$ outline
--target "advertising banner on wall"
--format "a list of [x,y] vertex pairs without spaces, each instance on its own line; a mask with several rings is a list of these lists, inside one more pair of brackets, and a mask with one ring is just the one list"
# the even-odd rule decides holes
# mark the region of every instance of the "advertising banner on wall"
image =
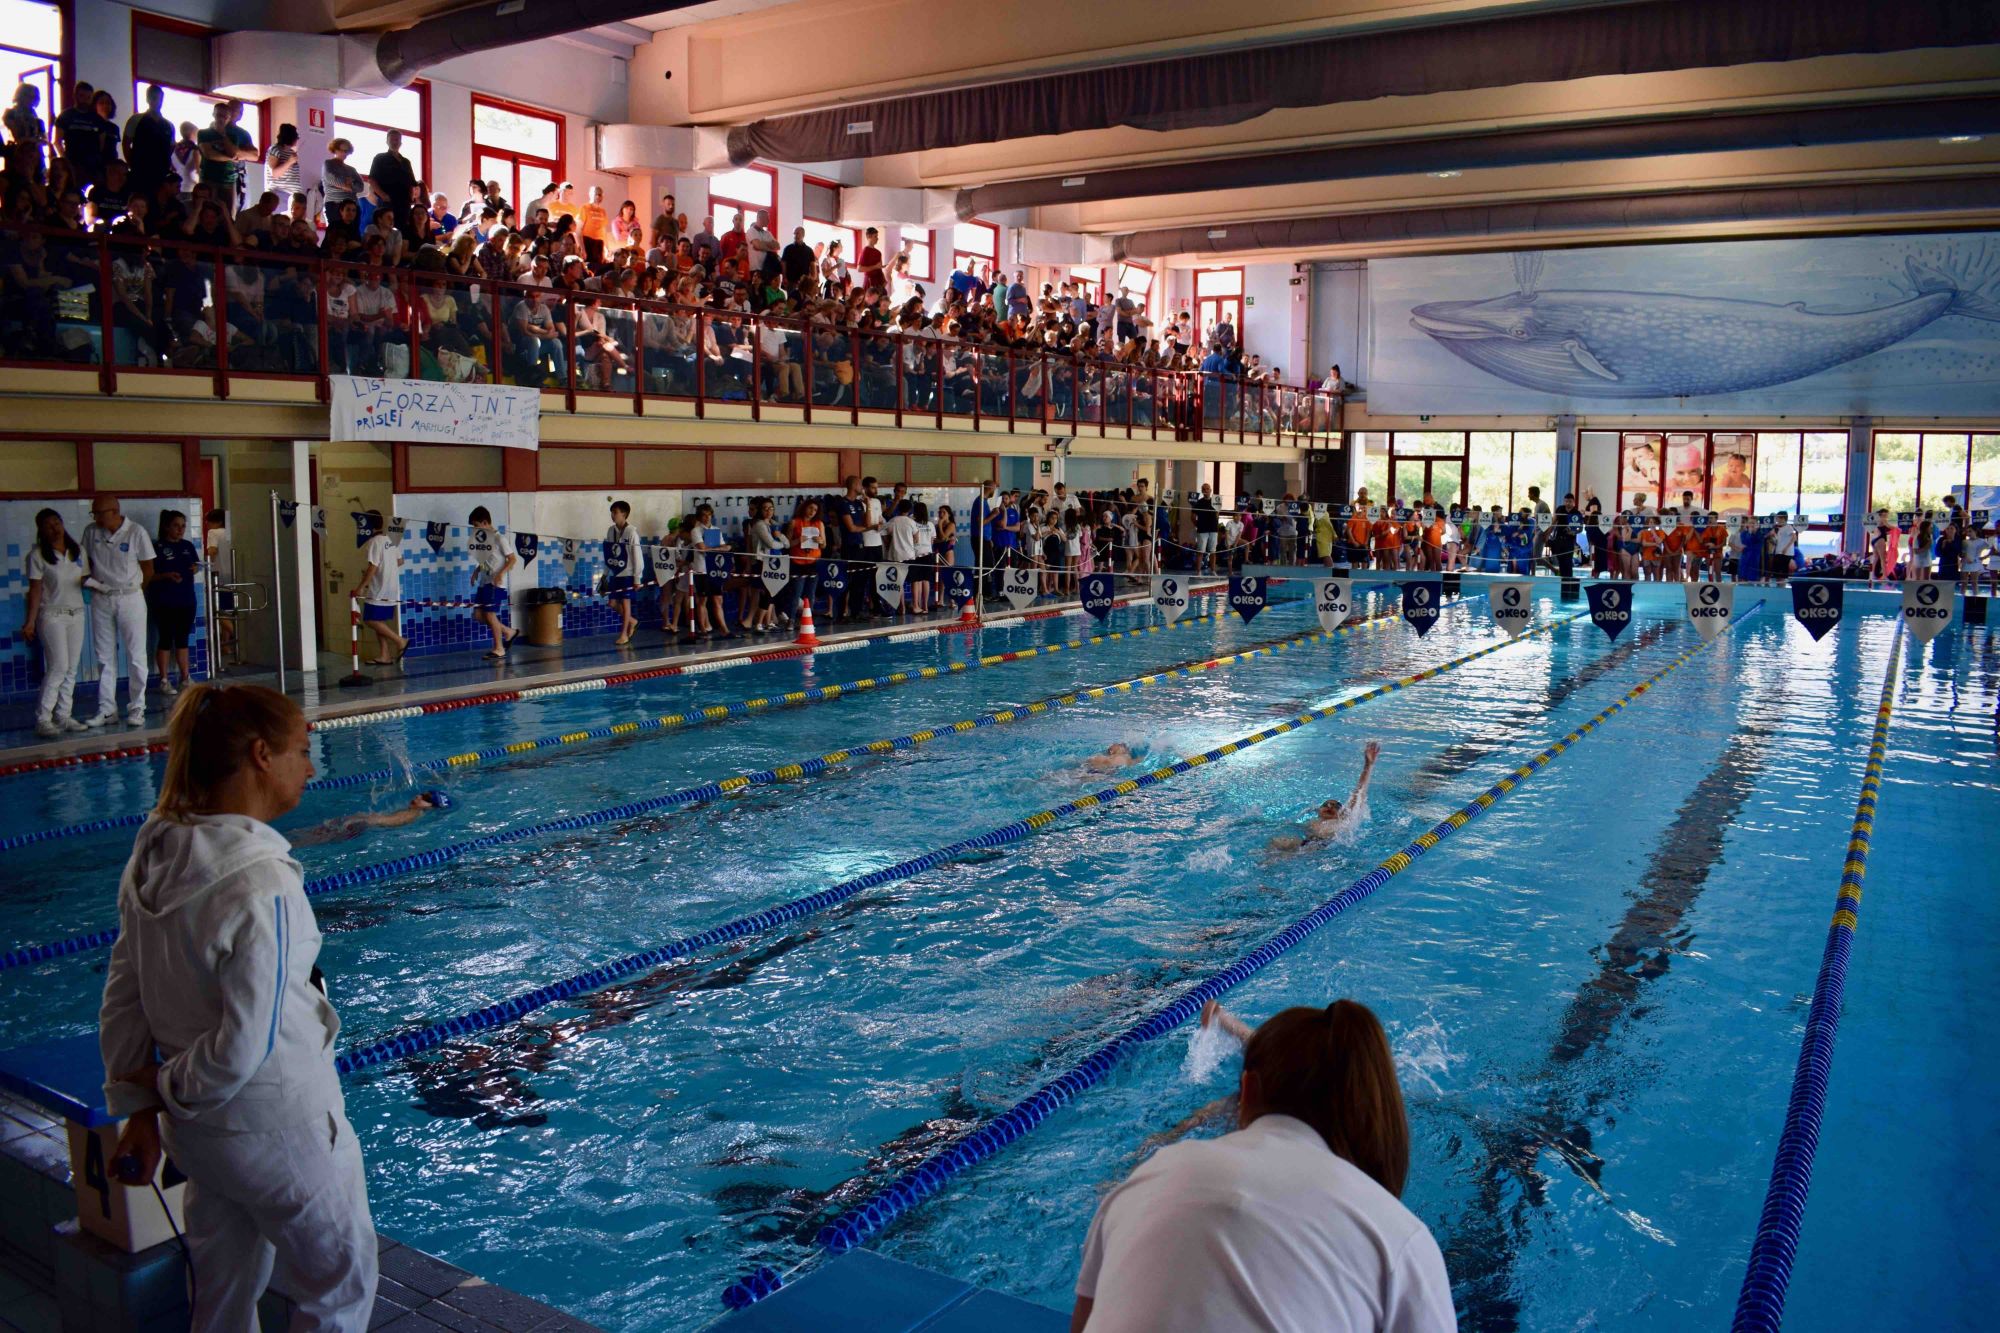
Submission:
[[[2000,398],[2000,307],[1982,292],[1985,241],[1975,234],[1795,238],[1377,259],[1368,262],[1369,337],[1368,402],[1375,414],[1628,412],[1646,414],[1982,415]],[[1718,474],[1736,451],[1718,440]],[[1742,485],[1732,470],[1723,490]]]
[[335,375],[330,377],[330,439],[484,445],[537,450],[539,445],[540,389],[527,386],[486,385]]

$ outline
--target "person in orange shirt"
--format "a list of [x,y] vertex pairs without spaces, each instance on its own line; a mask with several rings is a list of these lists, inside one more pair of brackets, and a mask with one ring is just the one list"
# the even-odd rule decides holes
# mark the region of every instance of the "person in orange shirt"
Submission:
[[1377,569],[1396,570],[1402,568],[1403,524],[1393,517],[1393,506],[1383,509],[1383,517],[1373,524],[1373,533]]
[[1666,512],[1676,517],[1675,527],[1663,534],[1663,559],[1662,578],[1666,581],[1683,581],[1683,565],[1688,539],[1693,536],[1692,530],[1681,520],[1678,508],[1670,508]]
[[1442,509],[1433,507],[1430,512],[1432,516],[1423,529],[1423,568],[1432,571],[1441,571],[1447,568],[1445,539],[1448,521]]
[[1351,514],[1346,525],[1347,559],[1353,568],[1364,568],[1368,565],[1371,525],[1366,513],[1367,507],[1365,498],[1357,498],[1351,509]]
[[1706,525],[1695,534],[1700,546],[1690,548],[1699,552],[1697,557],[1706,567],[1706,577],[1713,581],[1721,581],[1728,544],[1728,537],[1723,516],[1711,512]]
[[1643,525],[1639,533],[1640,551],[1642,562],[1643,578],[1647,581],[1661,581],[1663,574],[1663,563],[1665,536],[1658,524],[1658,518],[1642,518],[1638,521]]
[[1424,525],[1419,511],[1411,509],[1410,518],[1402,523],[1403,548],[1407,567],[1421,569],[1424,556],[1423,549],[1423,533]]
[[586,202],[577,210],[579,231],[588,261],[594,270],[602,266],[609,237],[609,215],[603,203],[603,189],[594,185],[589,188]]

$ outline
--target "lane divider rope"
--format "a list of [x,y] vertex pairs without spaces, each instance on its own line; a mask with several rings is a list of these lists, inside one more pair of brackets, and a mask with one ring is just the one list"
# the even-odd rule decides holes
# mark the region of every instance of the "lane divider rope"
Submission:
[[[1343,625],[1331,633],[1318,631],[1255,645],[1235,653],[1202,659],[1100,686],[1085,687],[1022,706],[998,710],[889,739],[876,740],[809,759],[751,773],[740,774],[615,807],[499,831],[468,840],[307,881],[303,891],[309,897],[365,883],[380,882],[423,868],[451,861],[471,852],[522,841],[552,833],[572,831],[714,800],[755,787],[799,780],[851,762],[1043,714],[1065,707],[1196,675],[1299,647],[1343,637],[1362,628],[1388,624],[1397,613],[1385,612]],[[0,955],[0,971],[109,947],[118,937],[114,927],[43,944],[23,946]]]
[[[598,989],[639,971],[648,971],[714,945],[736,940],[825,911],[869,889],[908,879],[967,854],[1020,841],[1066,818],[1113,805],[1122,799],[1266,741],[1440,675],[1530,637],[1573,622],[1582,612],[1535,628],[1517,639],[1504,639],[1421,672],[1395,680],[1241,738],[983,833],[849,880],[829,888],[626,957],[453,1018],[416,1028],[349,1050],[338,1057],[336,1067],[345,1074],[431,1049],[453,1038],[509,1024],[549,1004]],[[1360,621],[1341,626],[1335,635],[1375,622]]]
[[[624,686],[659,678],[706,673],[733,667],[861,649],[886,640],[886,635],[868,635],[804,648],[796,646],[744,652],[686,665],[672,664],[523,689],[495,691],[415,705],[398,706],[310,721],[307,729],[315,731],[345,730],[472,708]],[[166,741],[152,741],[128,746],[0,764],[0,778],[117,761],[144,759],[166,753]],[[1077,612],[1075,608],[1053,608],[1019,615],[1004,613],[975,627],[1000,629]],[[925,628],[925,637],[967,632],[962,623],[951,621]],[[1227,588],[1212,584],[1188,590],[1190,598],[1223,595]],[[1113,600],[1113,608],[1137,607],[1152,604],[1148,595]],[[1275,584],[1287,581],[1274,577],[1266,581]]]
[[1802,1228],[1830,1078],[1847,968],[1854,942],[1887,751],[1895,687],[1902,659],[1903,621],[1897,620],[1836,901],[1814,990],[1769,1184],[1732,1323],[1733,1333],[1778,1333]]
[[[1177,628],[1227,620],[1238,614],[1231,609],[1166,623],[1159,622],[1078,639],[991,654],[979,658],[791,692],[542,737],[424,761],[413,766],[416,771],[447,772],[549,748],[626,737],[652,731],[689,728],[775,709],[793,708],[852,695],[994,667],[1066,651],[1079,651],[1109,642],[1146,636]],[[0,852],[67,838],[137,827],[150,817],[147,811],[0,837]],[[402,768],[388,767],[321,779],[306,784],[307,791],[332,790],[397,780],[405,776]],[[604,687],[598,681],[547,688],[560,694]],[[793,656],[808,655],[811,649],[797,649]],[[685,675],[707,664],[682,670]],[[922,637],[934,637],[928,629]]]
[[[1723,635],[1701,640],[1590,718],[1303,917],[1226,967],[1184,990],[1178,997],[1101,1045],[1075,1066],[872,1193],[868,1200],[822,1228],[814,1240],[819,1252],[835,1256],[857,1246],[938,1191],[946,1183],[1030,1132],[1048,1117],[1102,1081],[1137,1048],[1163,1036],[1199,1014],[1204,1003],[1227,994],[1368,897],[1618,713]],[[725,1306],[741,1309],[762,1300],[783,1285],[783,1276],[767,1266],[730,1285],[721,1295]],[[1762,602],[1735,617],[1732,630],[1762,606]]]

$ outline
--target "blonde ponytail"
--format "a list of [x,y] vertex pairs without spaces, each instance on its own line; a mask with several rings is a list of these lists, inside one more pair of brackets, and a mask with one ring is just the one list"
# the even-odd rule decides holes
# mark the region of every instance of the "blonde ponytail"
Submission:
[[185,688],[168,722],[168,759],[155,814],[179,822],[212,809],[218,789],[248,761],[252,743],[260,739],[273,749],[281,748],[305,722],[299,706],[281,693],[265,687],[246,685],[222,686],[203,681]]

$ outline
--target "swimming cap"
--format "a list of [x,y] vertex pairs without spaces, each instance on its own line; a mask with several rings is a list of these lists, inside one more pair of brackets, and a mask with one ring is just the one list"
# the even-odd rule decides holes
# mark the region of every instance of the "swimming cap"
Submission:
[[421,793],[431,804],[435,808],[442,811],[452,809],[452,801],[448,794],[442,789],[434,789]]

